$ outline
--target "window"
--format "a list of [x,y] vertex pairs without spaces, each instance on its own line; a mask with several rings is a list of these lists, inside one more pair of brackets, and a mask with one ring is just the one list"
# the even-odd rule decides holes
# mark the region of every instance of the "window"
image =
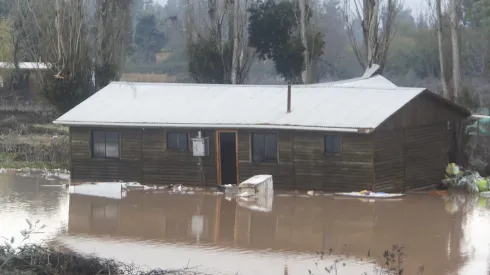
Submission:
[[342,145],[341,142],[341,136],[339,135],[326,135],[324,138],[325,155],[326,154],[340,154]]
[[92,131],[92,153],[93,157],[119,158],[119,132],[113,131]]
[[173,149],[177,150],[186,151],[188,150],[188,134],[185,132],[168,132],[167,135],[167,149]]
[[277,138],[276,134],[252,134],[252,158],[253,162],[277,162]]

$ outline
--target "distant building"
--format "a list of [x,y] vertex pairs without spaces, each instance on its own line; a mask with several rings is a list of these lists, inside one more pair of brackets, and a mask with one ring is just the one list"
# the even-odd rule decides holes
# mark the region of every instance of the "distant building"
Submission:
[[[181,84],[113,82],[53,122],[70,126],[72,180],[134,180],[149,184],[217,185],[237,183],[257,174],[272,174],[276,188],[333,191],[345,191],[369,189],[379,191],[402,191],[439,183],[448,160],[449,135],[447,121],[459,120],[471,116],[469,111],[423,88],[398,87],[380,75],[346,81],[308,85],[281,86]],[[197,150],[191,139],[198,137],[199,131],[206,140],[203,151]],[[202,158],[202,170],[197,164]]]

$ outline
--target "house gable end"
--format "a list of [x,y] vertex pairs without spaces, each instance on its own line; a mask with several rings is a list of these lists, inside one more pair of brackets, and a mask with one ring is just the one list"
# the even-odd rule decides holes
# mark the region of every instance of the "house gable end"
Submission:
[[453,120],[459,120],[468,117],[472,113],[463,107],[449,101],[427,90],[414,97],[414,98],[380,124],[375,130],[387,130],[405,128],[409,128],[442,123]]

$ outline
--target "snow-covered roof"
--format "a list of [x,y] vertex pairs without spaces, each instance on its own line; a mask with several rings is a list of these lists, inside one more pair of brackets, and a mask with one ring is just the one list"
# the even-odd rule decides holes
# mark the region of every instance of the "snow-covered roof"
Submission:
[[57,119],[54,123],[73,126],[157,127],[202,128],[248,128],[314,130],[350,132],[370,132],[415,97],[424,92],[431,93],[423,88],[387,88],[328,86],[293,85],[291,89],[291,112],[287,113],[287,86],[193,84],[113,82],[90,97]]

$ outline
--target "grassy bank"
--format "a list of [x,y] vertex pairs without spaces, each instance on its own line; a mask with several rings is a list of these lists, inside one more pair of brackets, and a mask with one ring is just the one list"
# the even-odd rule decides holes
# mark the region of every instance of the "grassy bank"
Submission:
[[59,168],[65,169],[68,168],[69,158],[69,141],[68,128],[62,126],[51,124],[56,116],[53,112],[40,108],[1,108],[4,105],[0,105],[0,161],[3,168],[23,168],[23,167],[52,169]]

